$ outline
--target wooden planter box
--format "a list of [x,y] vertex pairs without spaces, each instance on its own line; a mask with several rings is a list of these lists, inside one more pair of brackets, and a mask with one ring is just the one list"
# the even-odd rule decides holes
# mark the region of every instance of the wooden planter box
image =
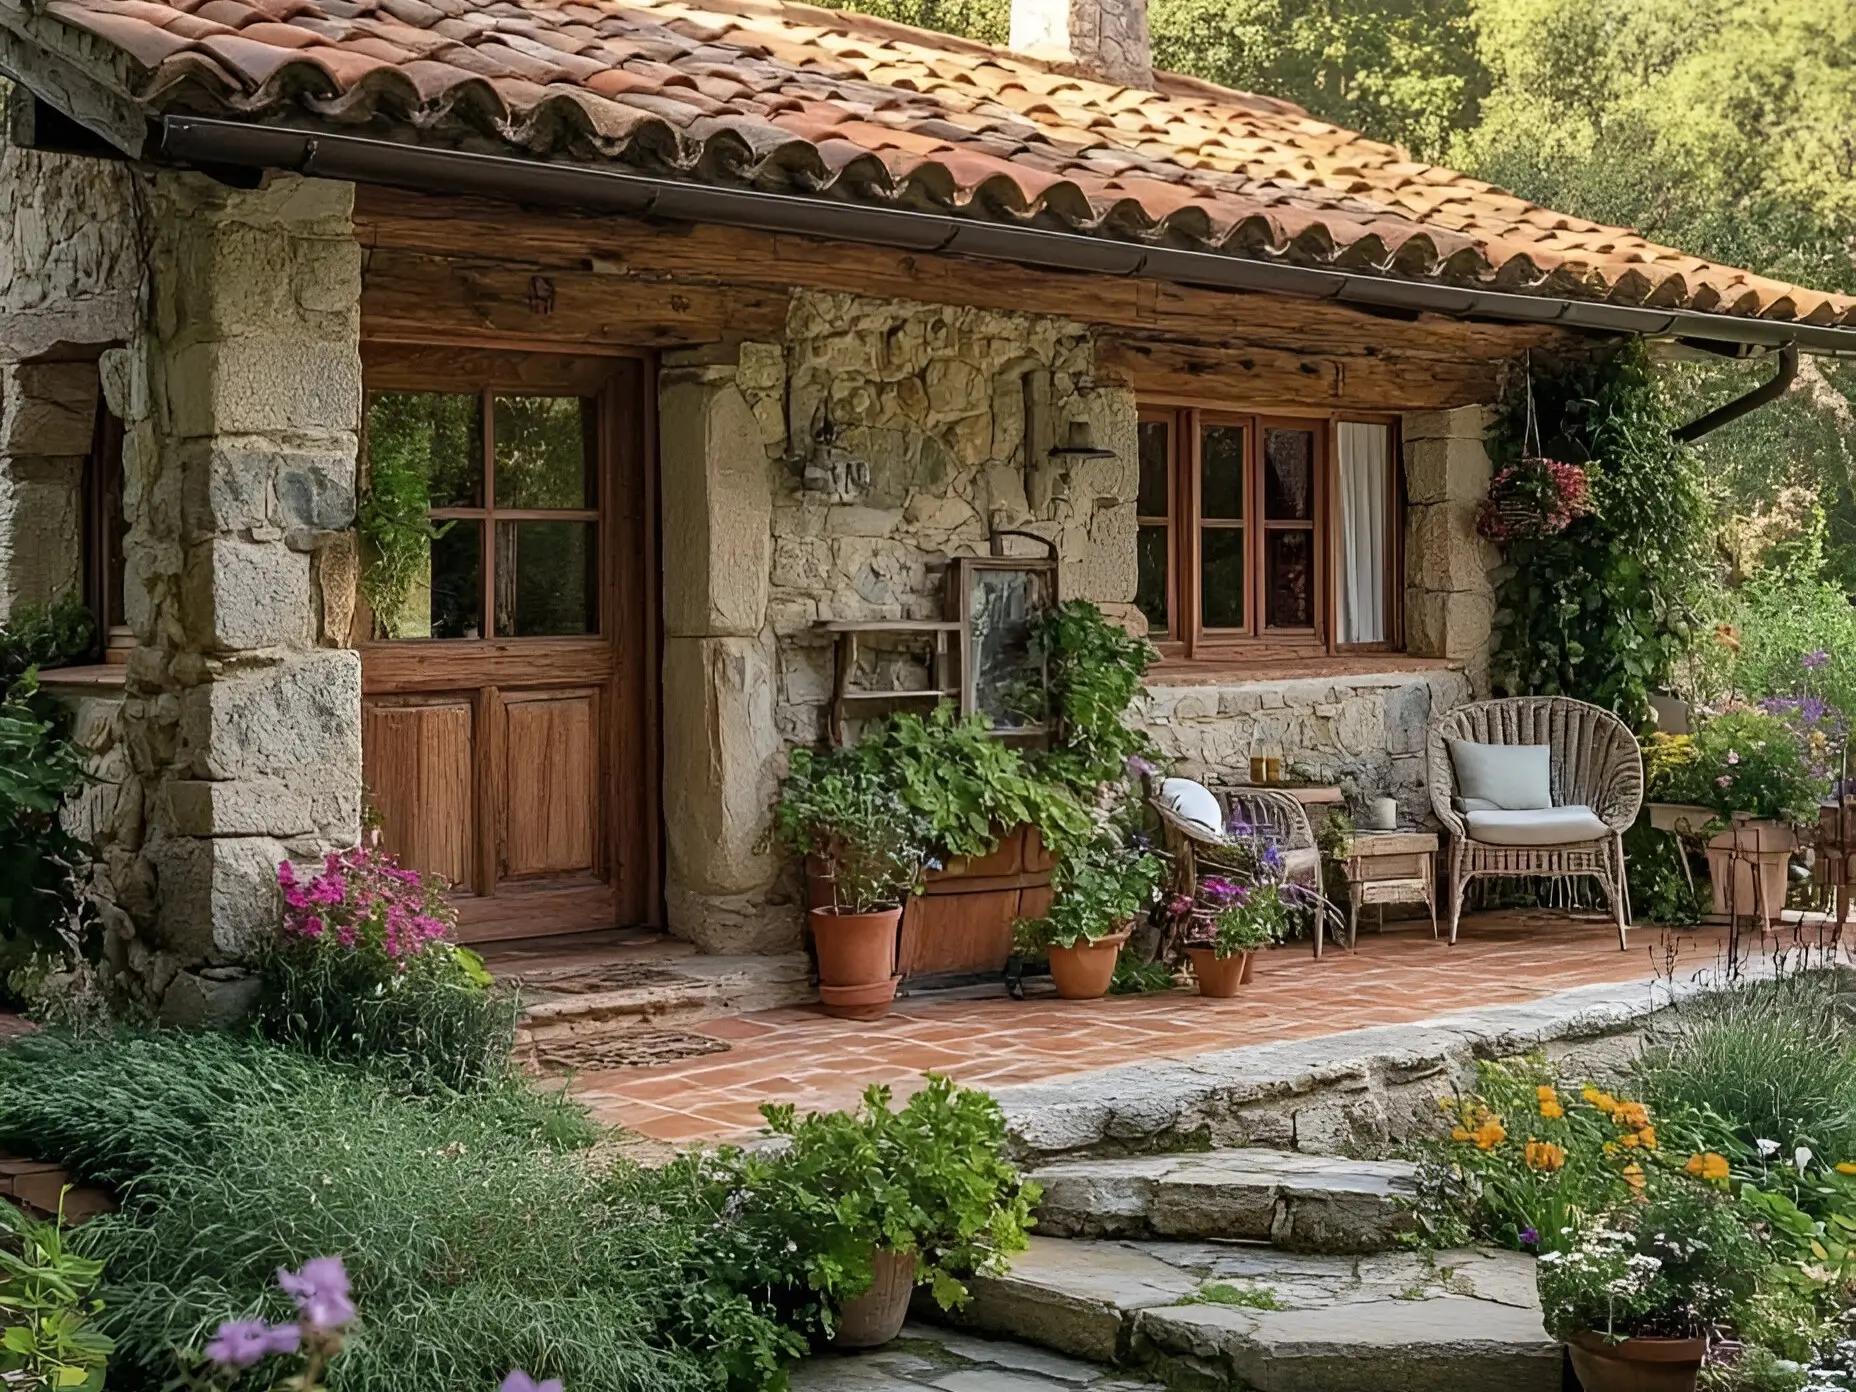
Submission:
[[1786,901],[1790,857],[1798,841],[1791,827],[1777,822],[1751,821],[1735,824],[1708,841],[1707,852],[1716,915],[1729,913],[1729,881],[1732,877],[1732,912],[1738,916],[1775,920]]
[[[957,859],[941,870],[928,872],[923,893],[908,900],[902,917],[897,961],[904,983],[925,984],[928,979],[958,979],[1000,975],[1011,955],[1013,923],[1020,917],[1039,917],[1047,911],[1051,900],[1050,882],[1054,861],[1035,828],[1022,825],[1003,835],[995,851],[984,857]],[[829,879],[815,863],[808,865],[808,899],[812,907],[830,902]]]

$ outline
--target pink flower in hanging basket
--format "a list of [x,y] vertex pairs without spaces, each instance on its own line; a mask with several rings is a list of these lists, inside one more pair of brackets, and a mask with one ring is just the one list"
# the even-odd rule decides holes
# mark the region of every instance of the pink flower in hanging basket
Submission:
[[1587,472],[1579,465],[1537,457],[1527,457],[1495,474],[1478,516],[1477,529],[1483,537],[1499,542],[1556,535],[1566,529],[1575,519],[1590,513]]

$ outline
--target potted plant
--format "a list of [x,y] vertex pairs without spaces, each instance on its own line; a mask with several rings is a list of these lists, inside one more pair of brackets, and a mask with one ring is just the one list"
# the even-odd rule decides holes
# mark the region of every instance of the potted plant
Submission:
[[1199,894],[1212,913],[1212,935],[1209,944],[1188,946],[1187,951],[1201,995],[1222,998],[1234,996],[1242,984],[1249,980],[1252,952],[1282,939],[1289,925],[1289,909],[1280,884],[1272,881],[1244,883],[1209,877],[1199,884]]
[[1476,521],[1479,534],[1496,542],[1552,536],[1564,531],[1576,519],[1591,512],[1586,471],[1576,464],[1529,456],[1495,474]]
[[922,821],[851,748],[821,753],[802,749],[793,751],[774,817],[774,831],[790,846],[825,868],[819,882],[829,886],[829,902],[812,906],[808,918],[817,957],[821,1006],[839,1018],[874,1019],[887,1013],[895,995],[897,933],[904,900],[919,888],[924,858]]
[[1651,737],[1650,784],[1661,802],[1706,807],[1711,814],[1707,851],[1716,913],[1775,915],[1785,901],[1789,860],[1798,842],[1794,828],[1817,822],[1819,804],[1830,788],[1829,774],[1809,756],[1823,713],[1821,701],[1814,712],[1799,702],[1774,702],[1771,709],[1733,708],[1705,720],[1693,737]]
[[1106,994],[1112,982],[1118,953],[1127,941],[1135,918],[1152,907],[1163,872],[1163,863],[1144,846],[1123,843],[1118,837],[1109,836],[1065,848],[1053,874],[1053,899],[1045,918],[1020,920],[1015,927],[1015,944],[1022,956],[1047,958],[1059,995],[1066,999],[1096,999]]
[[1038,1186],[1024,1182],[1004,1156],[1005,1122],[997,1104],[986,1093],[955,1087],[947,1078],[932,1075],[901,1109],[892,1111],[890,1088],[873,1084],[855,1112],[814,1113],[798,1119],[791,1104],[762,1107],[770,1131],[789,1140],[786,1149],[762,1169],[748,1161],[750,1177],[743,1186],[749,1228],[768,1221],[777,1230],[760,1236],[760,1247],[788,1248],[803,1268],[803,1283],[823,1298],[823,1321],[834,1348],[867,1348],[889,1342],[901,1330],[915,1286],[926,1285],[942,1309],[956,1308],[968,1300],[965,1274],[1003,1271],[1010,1256],[1023,1249]]

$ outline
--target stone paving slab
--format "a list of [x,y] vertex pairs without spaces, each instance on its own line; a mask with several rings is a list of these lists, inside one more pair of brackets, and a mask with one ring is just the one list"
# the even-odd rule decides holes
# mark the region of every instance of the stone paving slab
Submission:
[[1263,1392],[1460,1392],[1498,1388],[1521,1392],[1558,1392],[1562,1354],[1543,1328],[1529,1257],[1501,1251],[1401,1252],[1359,1256],[1290,1253],[1242,1243],[1089,1240],[1035,1237],[1007,1275],[973,1280],[973,1303],[953,1317],[963,1328],[1037,1344],[1079,1358],[1152,1370],[1173,1387],[1255,1388]]
[[[1378,1152],[1435,1128],[1437,1097],[1471,1081],[1477,1059],[1514,1057],[1539,1049],[1574,1072],[1601,1079],[1620,1075],[1675,1002],[1725,986],[1722,972],[1704,967],[1681,979],[1586,985],[1529,1001],[1509,1001],[1413,1023],[1378,1026],[1307,1039],[1259,1044],[1180,1059],[1144,1060],[1069,1078],[993,1089],[1008,1121],[1010,1143],[1020,1164],[1033,1167],[1062,1158],[1135,1155],[1226,1148],[1263,1147],[1331,1154]],[[1769,973],[1770,962],[1756,959],[1743,970],[1742,981]]]
[[1363,1161],[1254,1147],[1175,1155],[1059,1161],[1037,1168],[1031,1175],[1045,1190],[1037,1212],[1040,1233],[1058,1237],[1162,1237],[1235,1239],[1268,1242],[1282,1249],[1316,1252],[1370,1252],[1386,1250],[1412,1225],[1409,1212],[1398,1200],[1413,1192],[1414,1165],[1399,1161]]
[[880,1349],[850,1354],[819,1353],[792,1370],[791,1392],[914,1392],[925,1387],[947,1392],[1157,1392],[1151,1385],[1119,1372],[1012,1341],[984,1338],[929,1325],[909,1324],[899,1340]]

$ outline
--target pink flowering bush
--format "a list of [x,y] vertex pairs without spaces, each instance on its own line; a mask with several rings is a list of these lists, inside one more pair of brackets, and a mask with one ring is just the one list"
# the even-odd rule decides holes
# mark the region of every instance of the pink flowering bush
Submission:
[[1549,459],[1529,457],[1496,473],[1478,516],[1477,527],[1480,534],[1496,542],[1556,535],[1591,511],[1586,471],[1579,465]]
[[317,1056],[391,1071],[420,1091],[467,1091],[507,1075],[515,1014],[514,1000],[490,990],[492,981],[476,954],[453,941],[456,915],[444,898],[442,881],[401,866],[372,839],[349,850],[329,853],[315,871],[284,861],[277,871],[285,905],[281,929],[267,956],[260,1025],[271,1038]]
[[284,934],[325,948],[374,956],[384,968],[399,971],[434,945],[443,945],[455,925],[455,912],[443,899],[440,881],[402,867],[375,843],[364,843],[345,851],[326,854],[321,871],[305,882],[293,862],[283,861],[276,872],[285,903]]

